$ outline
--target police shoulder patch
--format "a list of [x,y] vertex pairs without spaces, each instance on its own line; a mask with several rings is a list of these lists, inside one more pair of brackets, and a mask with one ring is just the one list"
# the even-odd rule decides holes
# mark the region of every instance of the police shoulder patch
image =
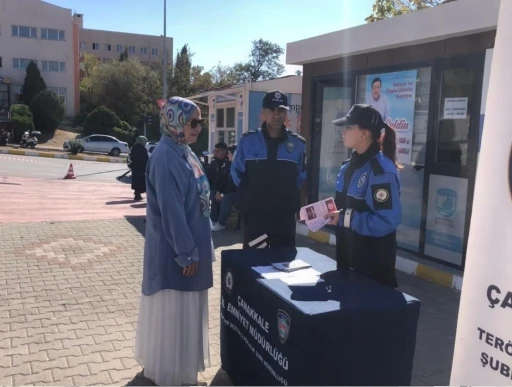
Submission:
[[248,136],[252,134],[257,134],[258,132],[258,130],[249,130],[248,132],[244,132],[241,136],[240,138],[242,139],[243,138]]
[[393,208],[391,188],[392,188],[390,183],[382,183],[380,184],[374,184],[371,186],[373,201],[373,205],[375,210],[389,210]]
[[306,143],[306,139],[298,134],[293,132],[288,129],[287,130],[288,134],[296,138],[301,141],[301,142]]

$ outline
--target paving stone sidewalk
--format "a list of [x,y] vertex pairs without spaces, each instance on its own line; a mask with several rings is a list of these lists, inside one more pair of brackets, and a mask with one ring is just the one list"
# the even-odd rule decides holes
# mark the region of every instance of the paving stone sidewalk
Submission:
[[[134,338],[139,306],[142,265],[144,223],[141,218],[128,218],[118,220],[0,224],[0,386],[23,385],[143,385],[148,381],[136,376],[142,370],[134,360]],[[423,301],[415,361],[413,385],[447,385],[449,381],[459,295],[454,291],[424,281],[418,278],[398,274],[403,290]],[[229,377],[220,369],[219,313],[220,297],[220,253],[223,248],[241,248],[239,232],[230,231],[214,234],[217,261],[214,265],[215,282],[209,298],[210,324],[210,342],[212,367],[203,372],[200,378],[203,384],[230,385]],[[334,248],[298,236],[298,244],[331,256]]]

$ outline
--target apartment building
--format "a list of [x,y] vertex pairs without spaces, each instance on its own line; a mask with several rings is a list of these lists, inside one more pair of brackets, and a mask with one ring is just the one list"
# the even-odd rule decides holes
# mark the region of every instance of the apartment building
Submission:
[[79,106],[78,87],[78,52],[75,48],[78,44],[78,31],[73,22],[71,9],[62,8],[39,0],[0,0],[0,110],[5,112],[9,105],[19,100],[21,95],[27,66],[32,59],[36,62],[48,88],[56,92],[64,102],[67,116],[74,116]]
[[[164,57],[164,40],[163,36],[157,36],[117,32],[83,28],[84,15],[75,13],[74,17],[79,29],[79,49],[81,53],[87,52],[94,55],[103,63],[113,60],[118,60],[120,56],[126,49],[129,56],[138,58],[142,63],[147,64],[154,62],[162,61]],[[172,64],[173,40],[171,37],[166,37],[166,50],[168,54],[168,61]]]

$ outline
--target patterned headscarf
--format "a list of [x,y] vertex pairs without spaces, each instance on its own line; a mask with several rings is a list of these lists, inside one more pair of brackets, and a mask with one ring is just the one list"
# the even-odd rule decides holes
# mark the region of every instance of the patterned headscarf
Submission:
[[162,134],[171,138],[186,151],[187,161],[193,172],[196,180],[200,203],[200,207],[204,217],[210,217],[210,188],[209,183],[202,166],[198,158],[186,143],[184,135],[184,127],[189,121],[195,111],[198,107],[195,103],[187,99],[179,97],[172,97],[163,105],[160,114],[160,130]]

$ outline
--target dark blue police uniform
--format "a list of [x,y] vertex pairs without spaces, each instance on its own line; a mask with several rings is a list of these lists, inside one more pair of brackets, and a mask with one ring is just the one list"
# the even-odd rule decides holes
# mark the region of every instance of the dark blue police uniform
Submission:
[[375,280],[391,287],[397,287],[395,272],[396,252],[396,230],[401,221],[402,210],[400,200],[400,180],[397,168],[394,162],[382,153],[378,144],[373,144],[363,155],[353,151],[352,157],[343,163],[337,178],[335,203],[340,212],[339,222],[336,228],[336,254],[338,269],[350,267]]
[[[269,136],[264,122],[261,128],[243,134],[238,145],[231,168],[231,175],[234,182],[238,187],[238,205],[244,220],[244,248],[250,247],[295,246],[296,214],[300,209],[300,193],[299,189],[306,177],[306,150],[305,139],[283,127],[280,138],[273,138]],[[252,246],[248,243],[263,235],[268,237],[260,240],[257,244]]]

